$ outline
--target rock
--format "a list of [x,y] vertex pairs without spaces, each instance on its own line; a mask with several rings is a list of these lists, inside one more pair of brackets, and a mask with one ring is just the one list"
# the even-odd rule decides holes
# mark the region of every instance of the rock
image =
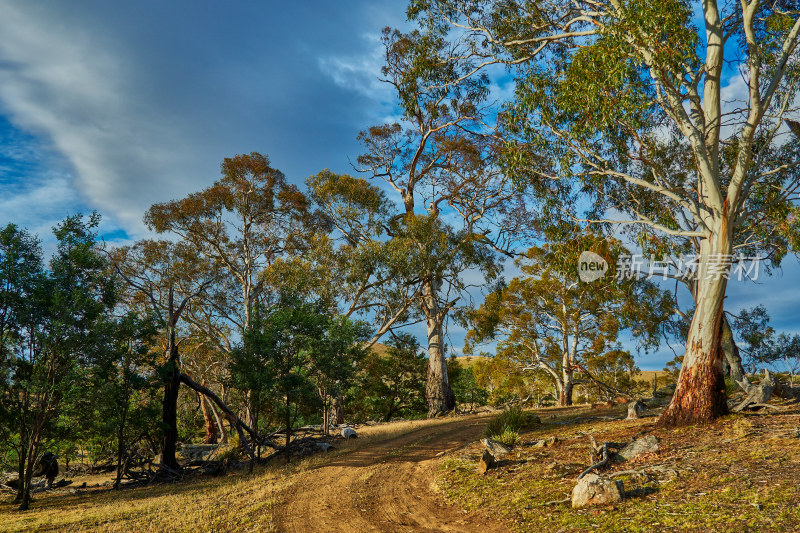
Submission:
[[324,452],[328,452],[335,451],[335,447],[333,446],[329,443],[319,442],[321,443],[316,443],[317,448]]
[[572,507],[576,509],[594,505],[606,505],[620,502],[623,498],[624,491],[622,482],[605,479],[594,473],[591,473],[581,478],[573,489],[571,497]]
[[480,441],[485,447],[493,456],[497,458],[507,454],[511,452],[511,448],[502,443],[489,438],[485,438]]
[[627,419],[639,419],[644,410],[644,405],[641,401],[637,400],[628,404],[628,410]]
[[541,448],[544,447],[549,447],[553,446],[559,442],[557,437],[553,436],[546,439],[539,440],[534,442],[533,446]]
[[17,489],[19,485],[19,477],[18,473],[14,472],[11,472],[0,475],[0,485],[4,485],[13,489]]
[[658,451],[658,440],[654,435],[649,435],[636,440],[626,446],[617,453],[617,456],[621,459],[627,461],[643,453],[648,453]]
[[483,454],[479,462],[478,468],[478,472],[483,475],[485,475],[487,471],[495,465],[495,459],[493,455],[488,450],[484,450]]
[[341,434],[345,439],[356,438],[358,437],[357,433],[354,429],[347,427],[343,429],[342,428]]

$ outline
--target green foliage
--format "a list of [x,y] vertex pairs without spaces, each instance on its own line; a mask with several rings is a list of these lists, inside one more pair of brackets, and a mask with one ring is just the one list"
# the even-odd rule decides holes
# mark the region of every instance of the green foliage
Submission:
[[[627,252],[619,241],[589,232],[584,232],[558,242],[532,248],[518,262],[523,275],[512,280],[507,286],[487,296],[484,304],[470,315],[472,328],[468,333],[467,342],[480,342],[493,337],[500,337],[494,368],[497,381],[504,381],[507,389],[515,379],[518,387],[525,379],[524,374],[542,374],[552,381],[564,403],[571,404],[572,372],[597,359],[594,369],[621,383],[624,366],[629,380],[634,369],[632,357],[619,351],[616,341],[622,331],[629,330],[644,350],[658,346],[665,322],[673,308],[672,298],[649,281],[617,276],[616,267],[619,257]],[[604,258],[609,267],[604,277],[588,283],[579,279],[578,261],[582,251],[592,251]],[[488,379],[492,372],[483,372],[482,376]]]
[[457,402],[463,410],[471,410],[478,406],[484,405],[488,402],[489,394],[486,389],[478,385],[475,375],[474,366],[464,366],[454,357],[450,357],[447,362],[448,376],[449,381]]
[[426,412],[425,393],[425,385],[427,360],[415,338],[408,334],[399,334],[391,338],[383,354],[373,349],[364,360],[357,387],[349,394],[351,412],[359,418],[389,421],[395,418],[413,418]]
[[504,436],[509,439],[520,431],[538,422],[538,417],[534,414],[524,410],[518,406],[509,406],[502,412],[488,423],[485,431],[485,435],[496,440],[500,440]]
[[505,427],[502,433],[495,436],[495,439],[509,447],[514,447],[519,440],[520,435],[519,435],[518,431],[513,430],[508,427]]
[[304,301],[296,295],[285,294],[277,304],[267,309],[259,308],[241,346],[231,354],[229,368],[232,384],[240,391],[247,394],[251,414],[254,421],[272,425],[282,424],[291,429],[298,421],[310,419],[321,408],[326,414],[329,399],[350,386],[364,353],[359,346],[368,335],[363,324],[355,323],[340,315],[330,315],[326,306]]
[[46,271],[41,268],[41,253],[35,239],[9,225],[0,237],[0,262],[7,289],[0,297],[0,313],[3,317],[0,347],[4,371],[0,371],[0,402],[7,429],[0,437],[4,437],[4,444],[15,451],[19,471],[26,484],[21,508],[27,508],[30,496],[28,485],[34,464],[45,445],[51,444],[53,438],[85,430],[94,418],[91,414],[94,407],[85,390],[88,377],[101,368],[111,339],[118,337],[106,327],[112,320],[112,312],[116,303],[116,290],[94,232],[100,217],[94,214],[85,219],[82,215],[68,217],[53,229],[59,243]]

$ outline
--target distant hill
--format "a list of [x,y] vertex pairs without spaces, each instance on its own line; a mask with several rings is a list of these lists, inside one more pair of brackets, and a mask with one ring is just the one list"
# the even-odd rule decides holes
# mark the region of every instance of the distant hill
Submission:
[[634,376],[635,381],[644,381],[648,383],[652,383],[653,377],[654,375],[660,379],[668,373],[663,370],[658,370],[654,371],[650,370],[644,370],[646,371],[641,371]]
[[481,356],[463,356],[461,357],[456,357],[456,359],[461,366],[465,368],[469,368],[473,366],[476,362],[480,360],[485,360],[489,357]]

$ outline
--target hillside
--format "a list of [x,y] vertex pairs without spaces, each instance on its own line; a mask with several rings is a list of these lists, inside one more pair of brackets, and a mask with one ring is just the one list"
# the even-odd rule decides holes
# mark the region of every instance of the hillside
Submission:
[[[361,428],[361,438],[344,444],[340,451],[288,465],[276,464],[245,473],[118,491],[99,485],[104,477],[76,479],[72,486],[37,495],[35,510],[19,514],[8,500],[0,503],[0,531],[340,531],[344,528],[367,531],[615,531],[794,531],[800,521],[800,493],[795,474],[800,468],[798,410],[731,416],[710,425],[667,430],[654,427],[653,413],[639,420],[622,420],[623,407],[598,410],[578,407],[539,409],[542,424],[521,435],[518,447],[483,477],[474,471],[483,447],[478,442],[490,414],[391,424]],[[588,432],[599,441],[625,441],[642,434],[656,435],[660,449],[603,473],[628,472],[616,478],[624,482],[626,500],[613,506],[577,511],[558,501],[568,496],[577,475],[588,465]],[[554,446],[542,447],[534,444],[551,436],[559,439]],[[75,488],[85,480],[88,488]]]

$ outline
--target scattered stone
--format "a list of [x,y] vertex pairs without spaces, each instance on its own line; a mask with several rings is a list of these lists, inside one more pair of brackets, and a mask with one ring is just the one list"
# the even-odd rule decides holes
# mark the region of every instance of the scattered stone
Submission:
[[206,459],[211,454],[216,451],[219,447],[217,444],[201,444],[197,445],[189,444],[182,444],[180,451],[181,456],[188,461],[201,461]]
[[639,419],[644,411],[644,405],[641,401],[637,400],[628,404],[628,410],[627,419],[631,420],[632,419]]
[[621,460],[626,461],[630,460],[643,453],[648,453],[658,451],[658,439],[653,435],[649,435],[636,440],[626,446],[619,451],[617,455]]
[[341,434],[345,439],[356,438],[358,437],[357,433],[354,429],[347,427],[343,429],[342,428]]
[[622,482],[606,479],[594,473],[591,473],[581,478],[573,489],[571,499],[572,507],[576,509],[596,505],[606,505],[620,502],[623,498],[624,491]]
[[546,439],[538,440],[540,441],[535,441],[532,445],[539,448],[548,447],[552,447],[560,441],[557,437],[553,436]]
[[511,452],[511,448],[502,443],[489,438],[485,438],[480,441],[485,447],[494,457],[498,458]]
[[483,454],[479,462],[478,471],[481,475],[485,475],[489,469],[495,466],[495,459],[489,450],[484,450]]

